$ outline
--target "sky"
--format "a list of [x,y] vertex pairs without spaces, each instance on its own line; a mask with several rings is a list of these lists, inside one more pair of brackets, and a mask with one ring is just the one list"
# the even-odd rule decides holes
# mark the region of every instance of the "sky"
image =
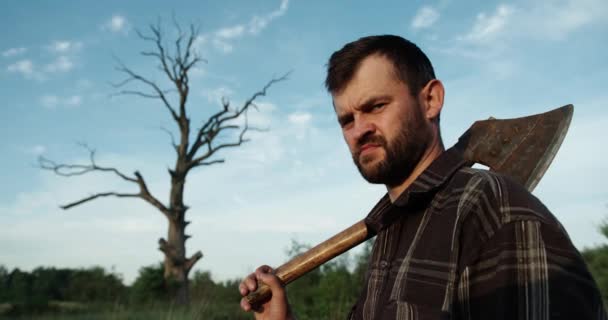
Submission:
[[363,181],[353,164],[323,85],[327,58],[346,43],[372,34],[397,34],[415,42],[426,52],[446,90],[441,129],[446,146],[451,146],[474,121],[490,117],[509,118],[539,113],[571,103],[576,107],[570,129],[555,160],[534,192],[563,224],[578,249],[607,243],[597,228],[608,215],[608,165],[604,130],[608,127],[608,64],[608,2],[601,0],[475,1],[309,1],[287,0],[247,1],[37,1],[2,1],[0,17],[0,93],[4,101],[0,109],[0,165],[4,182],[0,186],[0,265],[30,270],[38,266],[73,267],[102,266],[121,275],[128,284],[135,278],[140,267],[163,261],[156,241],[167,233],[167,224],[161,213],[140,199],[105,198],[63,211],[59,206],[95,193],[106,191],[137,192],[134,186],[106,173],[69,178],[60,177],[36,167],[39,155],[64,163],[88,163],[88,154],[79,142],[96,149],[96,163],[129,173],[140,170],[154,196],[166,202],[170,182],[167,170],[175,160],[167,130],[177,130],[165,108],[157,101],[133,96],[120,96],[112,85],[125,78],[116,68],[118,60],[150,79],[167,84],[152,58],[140,56],[140,52],[152,49],[151,44],[138,38],[136,30],[146,33],[149,25],[160,21],[167,39],[175,35],[171,16],[184,26],[199,25],[196,51],[206,60],[192,71],[188,109],[193,124],[199,124],[220,107],[220,99],[225,96],[236,107],[273,78],[291,71],[288,80],[274,84],[258,102],[259,110],[250,113],[251,123],[268,131],[250,133],[251,142],[219,154],[227,162],[193,171],[188,177],[185,196],[188,212],[189,255],[200,249],[204,256],[193,269],[210,271],[216,281],[243,277],[261,264],[281,265],[292,241],[314,245],[363,218],[386,190]]

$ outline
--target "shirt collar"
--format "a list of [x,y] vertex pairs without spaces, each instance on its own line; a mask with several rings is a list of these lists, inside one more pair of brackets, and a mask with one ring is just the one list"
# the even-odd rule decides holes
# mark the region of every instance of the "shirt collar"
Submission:
[[413,209],[413,206],[425,205],[432,197],[439,188],[446,183],[457,170],[466,165],[466,161],[463,159],[461,151],[451,148],[439,155],[423,173],[405,190],[401,193],[394,203],[391,202],[388,194],[385,194],[373,208],[365,219],[365,223],[375,234],[392,223],[392,221],[406,209]]

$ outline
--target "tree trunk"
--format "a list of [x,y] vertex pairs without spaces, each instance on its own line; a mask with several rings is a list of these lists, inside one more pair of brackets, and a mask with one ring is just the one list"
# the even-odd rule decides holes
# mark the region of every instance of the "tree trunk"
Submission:
[[185,230],[189,222],[185,220],[185,215],[187,208],[183,203],[183,193],[185,182],[185,175],[181,169],[183,169],[178,160],[177,170],[172,173],[172,183],[170,197],[170,205],[168,219],[169,224],[167,240],[159,239],[160,250],[165,254],[164,265],[164,276],[168,286],[173,302],[179,305],[188,305],[190,300],[189,293],[189,281],[188,276],[191,269],[196,262],[202,257],[202,253],[198,251],[191,257],[187,259],[185,243],[190,236],[186,235]]
[[185,250],[185,224],[183,218],[169,221],[168,238],[168,247],[171,248],[172,254],[165,253],[164,268],[164,276],[167,282],[170,292],[173,296],[174,303],[181,305],[187,305],[189,302],[189,286],[188,275],[190,270],[187,268]]

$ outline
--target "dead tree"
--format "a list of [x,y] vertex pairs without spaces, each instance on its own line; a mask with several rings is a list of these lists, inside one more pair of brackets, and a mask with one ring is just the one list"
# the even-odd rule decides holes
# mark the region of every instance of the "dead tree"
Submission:
[[[175,166],[168,170],[171,180],[169,203],[164,203],[151,193],[142,174],[138,170],[131,175],[122,172],[115,168],[98,165],[95,159],[95,151],[84,144],[89,153],[89,164],[72,164],[58,163],[43,157],[39,157],[39,164],[42,169],[53,171],[57,175],[70,177],[95,172],[105,172],[136,185],[138,192],[126,193],[112,191],[96,193],[76,201],[60,206],[65,210],[102,197],[140,198],[153,206],[165,216],[168,222],[168,231],[167,238],[160,238],[158,242],[159,248],[164,254],[164,275],[166,280],[175,285],[174,302],[181,304],[189,304],[189,290],[188,275],[193,266],[203,255],[200,250],[188,257],[186,251],[185,242],[191,236],[186,234],[185,229],[190,222],[185,219],[188,206],[183,203],[184,191],[187,175],[195,168],[223,163],[225,159],[218,155],[220,150],[237,147],[248,141],[245,134],[257,128],[250,127],[247,121],[247,112],[252,108],[256,109],[255,100],[264,95],[273,84],[286,79],[287,75],[270,80],[260,91],[254,93],[240,106],[232,107],[227,99],[223,98],[220,110],[201,122],[199,127],[192,131],[187,105],[190,89],[189,74],[197,64],[204,61],[196,52],[194,45],[198,35],[198,29],[191,25],[188,31],[183,31],[175,21],[175,27],[178,33],[171,50],[164,41],[160,23],[149,26],[149,34],[137,32],[139,37],[153,45],[153,50],[140,52],[142,56],[156,60],[163,75],[167,77],[173,88],[165,90],[158,84],[120,63],[116,69],[127,77],[123,81],[113,85],[120,91],[116,94],[138,96],[143,98],[157,100],[166,110],[177,126],[179,137],[177,140],[170,130],[172,145],[176,155]],[[134,82],[149,90],[145,91],[126,89]],[[177,98],[173,97],[172,92],[176,93]]]

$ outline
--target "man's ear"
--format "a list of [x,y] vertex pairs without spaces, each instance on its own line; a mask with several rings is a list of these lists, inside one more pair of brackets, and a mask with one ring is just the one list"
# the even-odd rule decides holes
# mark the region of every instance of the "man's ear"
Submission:
[[433,79],[424,86],[420,92],[419,96],[419,100],[423,110],[424,117],[431,121],[438,119],[442,109],[444,100],[444,93],[445,93],[443,85],[438,79]]

